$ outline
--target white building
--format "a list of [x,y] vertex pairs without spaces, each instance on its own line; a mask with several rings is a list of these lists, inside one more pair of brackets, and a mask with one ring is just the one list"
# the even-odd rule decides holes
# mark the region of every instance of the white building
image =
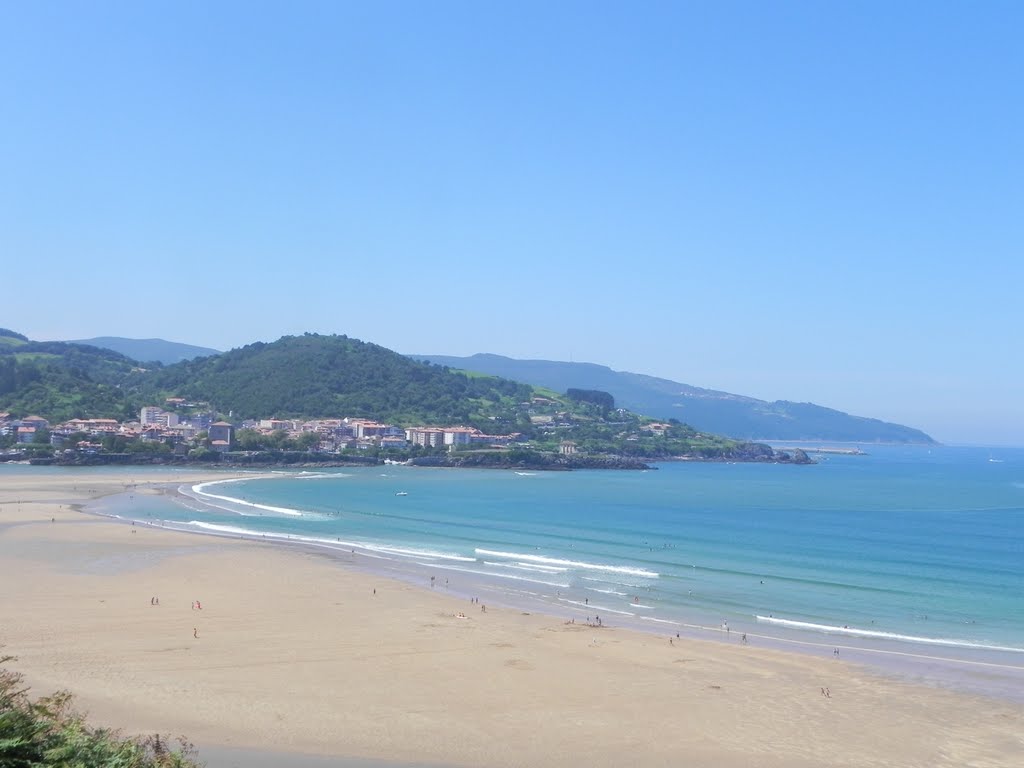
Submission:
[[157,406],[148,406],[142,408],[140,412],[140,423],[143,427],[155,425],[167,427],[177,426],[179,423],[179,417],[176,413],[165,411]]

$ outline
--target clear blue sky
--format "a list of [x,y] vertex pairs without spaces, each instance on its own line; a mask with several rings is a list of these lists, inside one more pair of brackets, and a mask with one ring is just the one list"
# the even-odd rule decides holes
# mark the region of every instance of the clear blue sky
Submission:
[[224,349],[300,332],[343,333],[408,353],[467,354],[484,351],[519,357],[588,361],[767,399],[803,400],[918,427],[947,442],[1024,443],[1024,301],[1024,3],[822,2],[339,3],[3,3],[0,7],[0,323],[35,338],[158,337]]

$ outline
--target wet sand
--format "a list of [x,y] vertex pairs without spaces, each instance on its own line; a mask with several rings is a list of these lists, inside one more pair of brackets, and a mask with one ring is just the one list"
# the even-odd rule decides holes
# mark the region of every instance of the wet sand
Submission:
[[[229,765],[233,749],[339,757],[407,764],[496,767],[529,765],[902,766],[1018,766],[1024,756],[1024,709],[1019,704],[890,680],[841,661],[737,644],[659,637],[611,627],[597,628],[490,606],[485,614],[479,606],[422,588],[357,572],[341,561],[249,540],[205,537],[99,519],[71,509],[68,503],[117,492],[153,493],[169,474],[131,468],[115,475],[81,470],[41,477],[7,472],[0,464],[0,641],[38,694],[69,688],[96,722],[135,732],[183,733],[210,752],[212,768]],[[211,474],[181,472],[175,482],[198,482]]]

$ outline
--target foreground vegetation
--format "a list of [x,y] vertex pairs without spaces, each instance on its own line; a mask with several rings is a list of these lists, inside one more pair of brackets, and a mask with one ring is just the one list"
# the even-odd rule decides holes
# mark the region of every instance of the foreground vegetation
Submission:
[[23,686],[22,676],[4,667],[13,657],[0,655],[0,766],[8,768],[199,768],[202,764],[197,759],[194,747],[182,738],[172,741],[159,735],[142,738],[128,738],[116,731],[90,726],[83,715],[73,709],[71,695],[63,691],[34,701]]

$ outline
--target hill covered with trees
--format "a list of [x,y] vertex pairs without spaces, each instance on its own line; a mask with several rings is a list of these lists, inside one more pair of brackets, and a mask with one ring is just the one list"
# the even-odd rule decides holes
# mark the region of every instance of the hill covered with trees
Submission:
[[62,342],[32,342],[22,335],[0,328],[0,410],[22,415],[38,414],[55,421],[73,418],[127,418],[138,412],[132,399],[123,389],[124,383],[138,371],[137,363],[113,351],[89,346]]
[[531,398],[532,387],[492,376],[471,376],[413,360],[385,348],[341,335],[308,335],[284,337],[272,343],[259,342],[221,354],[151,370],[132,379],[129,386],[136,399],[160,402],[169,395],[212,403],[218,411],[240,418],[360,415],[402,423],[485,424],[508,420],[518,404]]

